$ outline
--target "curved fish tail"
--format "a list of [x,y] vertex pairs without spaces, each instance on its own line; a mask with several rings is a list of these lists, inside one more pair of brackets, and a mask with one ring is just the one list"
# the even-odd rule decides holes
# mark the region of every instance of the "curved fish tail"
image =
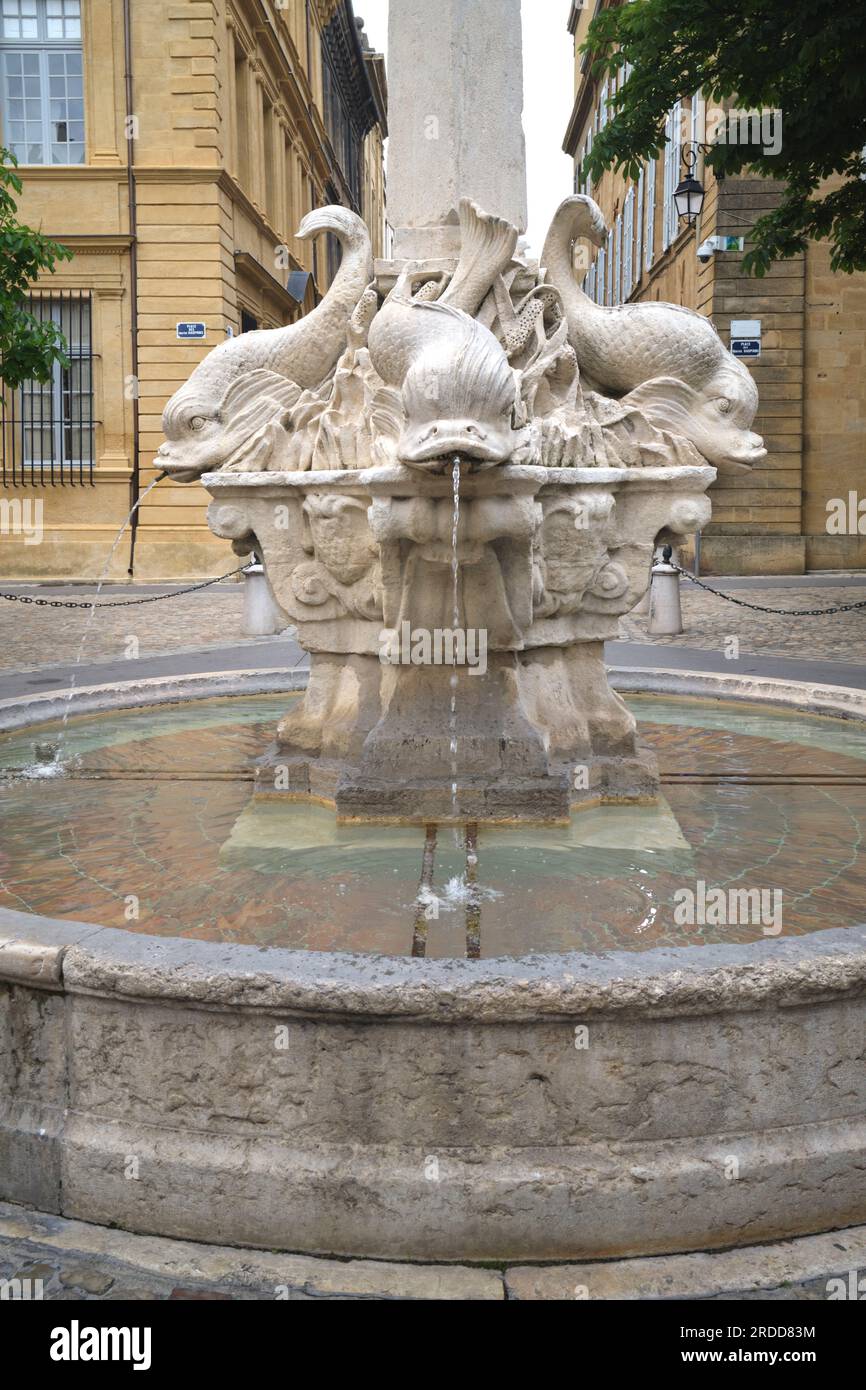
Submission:
[[474,316],[494,283],[512,261],[517,244],[518,230],[506,220],[486,213],[472,200],[461,199],[459,206],[461,237],[461,252],[456,272],[441,301]]

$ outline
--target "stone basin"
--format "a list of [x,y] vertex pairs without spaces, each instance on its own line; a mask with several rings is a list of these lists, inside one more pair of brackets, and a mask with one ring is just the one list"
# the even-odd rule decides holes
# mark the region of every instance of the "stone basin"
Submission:
[[[0,1197],[78,1219],[167,1236],[309,1253],[443,1261],[592,1259],[727,1247],[846,1227],[866,1220],[862,1046],[866,981],[866,927],[854,925],[748,941],[628,950],[528,952],[479,960],[255,946],[163,936],[6,909],[0,915]],[[862,742],[863,695],[776,685],[766,693],[789,707],[814,704],[845,717],[853,741]],[[735,682],[702,676],[694,684],[733,697]],[[141,704],[144,691],[132,687],[113,699]],[[663,683],[645,672],[622,683]],[[234,850],[243,848],[242,816],[235,829]]]

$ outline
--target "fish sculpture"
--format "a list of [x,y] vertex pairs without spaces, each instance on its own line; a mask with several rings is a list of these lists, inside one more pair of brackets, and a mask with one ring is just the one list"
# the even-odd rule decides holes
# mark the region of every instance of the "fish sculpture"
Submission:
[[369,231],[360,217],[346,208],[331,205],[305,216],[296,235],[307,240],[327,231],[335,234],[344,252],[337,275],[320,304],[300,320],[282,328],[249,332],[227,340],[208,354],[169,401],[163,413],[163,430],[166,440],[157,453],[156,464],[177,481],[193,481],[206,472],[218,470],[248,441],[256,397],[260,397],[259,425],[276,424],[277,416],[295,404],[304,390],[317,388],[330,376],[347,344],[350,321],[373,276],[372,253]]
[[[517,240],[517,230],[501,218],[490,217],[469,200],[462,200],[459,209],[462,242],[457,269],[444,288],[421,265],[407,265],[370,327],[368,344],[371,363],[384,383],[401,391],[405,422],[396,446],[397,459],[407,464],[435,470],[448,465],[456,454],[478,467],[505,463],[526,445],[526,431],[517,427],[520,404],[518,381],[501,344],[490,330],[473,317],[513,256]],[[418,280],[427,280],[416,293],[414,287]]]
[[554,216],[541,256],[548,280],[560,293],[567,318],[569,339],[576,353],[584,384],[638,409],[653,425],[690,440],[707,460],[722,470],[748,469],[767,454],[762,438],[750,429],[758,406],[758,390],[747,368],[726,349],[709,318],[681,306],[660,302],[598,306],[579,288],[573,273],[573,243],[582,237],[601,247],[608,236],[600,207],[585,194],[566,198]]

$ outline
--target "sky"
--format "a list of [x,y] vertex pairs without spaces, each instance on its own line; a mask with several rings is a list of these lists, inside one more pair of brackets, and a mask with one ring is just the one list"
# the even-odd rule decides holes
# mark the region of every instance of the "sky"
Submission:
[[[571,0],[522,0],[524,63],[524,128],[526,140],[529,219],[528,240],[535,252],[539,254],[554,212],[561,201],[573,191],[573,162],[562,150],[562,142],[572,109],[574,76],[573,41],[567,29]],[[389,0],[354,0],[355,14],[364,19],[367,33],[374,48],[387,54],[387,21]]]

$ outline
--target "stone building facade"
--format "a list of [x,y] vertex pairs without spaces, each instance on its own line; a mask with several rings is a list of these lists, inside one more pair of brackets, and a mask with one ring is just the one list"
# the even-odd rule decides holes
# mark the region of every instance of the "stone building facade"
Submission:
[[[98,577],[129,507],[153,479],[163,405],[203,356],[229,334],[287,324],[312,308],[330,284],[340,253],[321,239],[313,245],[293,238],[305,213],[334,201],[356,209],[370,225],[376,255],[386,252],[383,160],[387,95],[383,59],[372,52],[347,0],[4,0],[0,13],[0,142],[16,152],[24,185],[19,216],[74,250],[74,258],[33,289],[34,312],[59,320],[70,344],[70,363],[49,386],[4,393],[1,574],[5,578],[78,579]],[[149,494],[111,561],[110,577],[153,580],[207,577],[230,567],[231,558],[206,527],[204,490],[165,481]],[[41,516],[39,543],[22,534],[21,517]]]
[[[568,23],[575,42],[575,103],[563,146],[576,163],[575,190],[588,192],[602,207],[610,232],[607,248],[576,248],[578,276],[586,271],[585,289],[600,303],[659,300],[682,304],[710,316],[726,344],[730,342],[732,321],[760,322],[760,357],[746,361],[760,390],[760,409],[753,428],[763,435],[769,453],[750,473],[718,479],[712,488],[713,519],[701,538],[701,566],[706,573],[735,574],[855,570],[866,566],[866,274],[832,274],[828,242],[810,243],[804,255],[774,265],[762,280],[743,275],[741,250],[717,250],[703,262],[696,253],[709,237],[746,237],[757,218],[780,198],[778,183],[746,174],[717,182],[698,156],[697,174],[707,191],[702,214],[693,228],[678,218],[671,197],[683,174],[683,143],[709,139],[718,118],[698,93],[680,103],[667,119],[665,149],[656,162],[646,162],[637,185],[608,170],[594,187],[580,180],[581,162],[607,117],[607,103],[616,87],[593,78],[581,48],[596,9],[573,5]],[[782,131],[782,127],[763,127],[772,143]],[[760,131],[750,121],[742,134],[753,139]]]

